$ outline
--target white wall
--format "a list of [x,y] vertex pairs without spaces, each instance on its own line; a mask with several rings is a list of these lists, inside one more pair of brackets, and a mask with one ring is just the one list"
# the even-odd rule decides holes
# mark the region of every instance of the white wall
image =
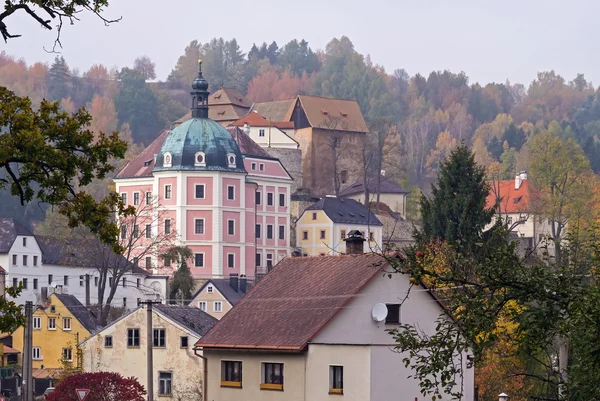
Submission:
[[[282,148],[297,149],[299,146],[297,142],[292,139],[281,130],[275,127],[270,127],[270,140],[269,137],[269,127],[250,127],[250,131],[249,135],[252,140],[262,147],[265,148],[269,146],[276,148]],[[260,136],[260,131],[264,129],[264,136]]]

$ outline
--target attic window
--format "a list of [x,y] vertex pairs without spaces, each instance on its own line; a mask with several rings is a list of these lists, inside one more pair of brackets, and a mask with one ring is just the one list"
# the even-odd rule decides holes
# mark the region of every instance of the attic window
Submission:
[[147,160],[144,162],[144,166],[148,166],[152,164],[153,159],[149,159],[151,160]]
[[349,211],[349,215],[353,217],[355,217],[354,213],[350,212]]
[[197,152],[195,155],[195,161],[194,165],[197,166],[206,166],[206,162],[205,155],[203,152]]
[[224,115],[225,113],[225,111],[221,111],[216,113],[219,115]]
[[171,153],[167,152],[166,152],[163,157],[163,167],[171,167],[172,165],[172,157]]
[[322,110],[321,109],[322,114],[327,115],[329,114],[328,111]]
[[346,117],[349,115],[347,113],[341,112],[340,113],[342,117]]
[[515,198],[514,197],[513,202],[514,204],[518,203],[522,198],[522,196],[520,196]]
[[236,158],[234,154],[230,153],[226,155],[228,156],[227,157],[228,167],[231,168],[235,168],[236,166]]
[[216,99],[220,99],[221,98],[221,94],[217,95],[215,95],[214,98]]

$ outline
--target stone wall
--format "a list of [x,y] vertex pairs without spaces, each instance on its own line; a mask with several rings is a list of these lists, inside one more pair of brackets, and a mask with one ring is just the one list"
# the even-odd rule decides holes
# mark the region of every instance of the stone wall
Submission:
[[272,148],[264,148],[268,153],[274,157],[278,158],[294,180],[291,184],[291,193],[294,193],[298,188],[302,188],[302,153],[300,149]]

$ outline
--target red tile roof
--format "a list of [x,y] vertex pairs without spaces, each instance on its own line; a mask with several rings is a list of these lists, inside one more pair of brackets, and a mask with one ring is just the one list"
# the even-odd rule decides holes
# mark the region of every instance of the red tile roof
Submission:
[[170,131],[165,129],[158,137],[137,156],[132,160],[130,161],[117,173],[116,178],[148,177],[152,177],[152,171],[154,167],[154,155],[158,154],[166,137]]
[[242,154],[256,156],[271,158],[272,156],[259,145],[255,142],[246,134],[238,127],[234,127],[230,126],[226,128],[230,133],[235,141],[238,145]]
[[[298,95],[297,100],[301,105],[312,127],[327,130],[335,130],[367,133],[368,129],[360,108],[356,101],[303,95]],[[290,107],[284,120],[291,121],[293,112],[296,107]]]
[[294,129],[294,123],[290,121],[281,121],[273,122],[275,121],[270,121],[262,116],[256,112],[250,112],[250,113],[238,120],[230,124],[230,126],[243,126],[247,123],[249,126],[258,127],[265,127],[272,126],[281,129]]
[[486,200],[488,209],[494,207],[497,198],[499,199],[500,213],[520,213],[529,211],[531,196],[531,191],[532,187],[528,180],[524,179],[522,182],[518,190],[515,187],[515,180],[505,180],[493,182],[490,183],[491,189],[489,194]]
[[314,336],[377,275],[387,263],[382,256],[374,254],[315,257],[294,257],[284,259],[268,274],[229,312],[206,334],[197,342],[197,346],[208,348],[225,348],[302,351]]

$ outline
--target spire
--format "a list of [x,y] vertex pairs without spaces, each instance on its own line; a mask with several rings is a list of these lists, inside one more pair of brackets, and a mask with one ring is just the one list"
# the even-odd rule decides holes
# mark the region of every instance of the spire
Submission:
[[192,104],[191,108],[192,112],[192,118],[208,118],[208,98],[210,93],[208,90],[209,83],[203,77],[201,68],[202,60],[198,60],[198,74],[197,78],[193,81],[192,86],[192,90],[190,93],[192,97]]

